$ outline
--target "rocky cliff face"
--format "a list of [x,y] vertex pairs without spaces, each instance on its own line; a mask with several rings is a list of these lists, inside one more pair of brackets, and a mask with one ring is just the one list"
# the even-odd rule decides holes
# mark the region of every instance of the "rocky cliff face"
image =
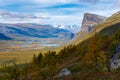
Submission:
[[89,13],[85,13],[84,16],[81,28],[82,31],[87,32],[91,31],[96,25],[102,22],[107,18],[105,17],[94,14]]
[[[85,13],[84,16],[82,23],[81,29],[74,37],[70,43],[73,44],[81,40],[81,41],[85,39],[86,37],[85,38],[86,35],[90,36],[92,35],[89,35],[89,33],[92,29],[93,30],[93,28],[94,28],[100,23],[104,22],[107,18],[105,17],[94,14],[89,13]],[[95,31],[93,31],[93,32],[94,32]]]
[[113,55],[112,55],[110,63],[111,63],[111,69],[115,69],[120,67],[120,42],[119,44],[116,48]]

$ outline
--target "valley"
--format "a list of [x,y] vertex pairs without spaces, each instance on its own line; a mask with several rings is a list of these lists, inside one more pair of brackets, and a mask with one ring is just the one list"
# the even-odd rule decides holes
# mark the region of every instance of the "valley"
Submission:
[[23,50],[30,49],[28,50],[33,49],[44,49],[46,47],[56,47],[61,45],[61,46],[68,41],[70,40],[62,41],[61,43],[61,40],[57,39],[50,39],[52,38],[48,39],[46,39],[40,38],[42,39],[38,38],[29,38],[31,39],[27,38],[27,39],[19,40],[6,41],[2,40],[1,39],[0,44],[1,48],[0,46],[0,52],[4,52],[18,50]]
[[5,0],[1,0],[0,11],[0,80],[120,80],[120,5],[120,1],[118,0],[72,0],[67,1],[67,0],[21,0],[13,1]]
[[9,37],[9,38],[2,36],[1,37],[0,42],[1,44],[0,51],[18,50],[29,49],[41,49],[47,47],[54,47],[62,45],[67,42],[71,39],[73,38],[74,34],[68,31],[63,29],[55,28],[49,25],[32,24],[28,23],[24,24],[20,23],[22,24],[18,23],[20,24],[0,24],[0,26],[1,30],[0,28],[1,33]]
[[[2,24],[1,22],[0,27],[0,33],[1,31],[0,40],[0,67],[4,66],[5,63],[7,66],[12,64],[14,62],[11,62],[15,59],[17,64],[23,64],[27,62],[27,63],[31,61],[32,56],[35,54],[39,54],[39,52],[46,52],[50,50],[60,51],[58,50],[62,48],[61,47],[65,45],[73,38],[74,34],[68,31],[63,29],[55,28],[49,25],[44,25],[27,23],[11,24]],[[28,56],[27,58],[25,57]]]

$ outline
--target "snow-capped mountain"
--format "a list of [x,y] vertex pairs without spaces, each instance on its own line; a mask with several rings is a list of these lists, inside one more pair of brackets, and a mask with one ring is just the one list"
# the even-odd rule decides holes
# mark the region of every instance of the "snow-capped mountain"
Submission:
[[76,25],[53,25],[53,27],[64,29],[69,31],[73,33],[76,33],[80,31],[80,26]]

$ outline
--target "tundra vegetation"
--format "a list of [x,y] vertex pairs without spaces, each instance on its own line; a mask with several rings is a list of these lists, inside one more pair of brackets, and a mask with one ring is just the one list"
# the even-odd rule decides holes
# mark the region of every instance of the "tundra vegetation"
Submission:
[[[116,48],[120,42],[120,24],[117,24],[113,25],[103,29],[103,30],[98,33],[96,31],[95,35],[88,39],[76,45],[70,45],[66,47],[65,47],[58,52],[54,51],[50,51],[43,53],[41,52],[37,55],[34,54],[32,59],[30,63],[28,63],[21,65],[16,65],[16,63],[14,62],[12,67],[6,66],[0,69],[0,79],[3,80],[52,80],[50,79],[57,80],[104,80],[102,79],[109,80],[113,80],[120,79],[119,76],[119,74],[120,68],[115,69],[111,69],[110,63],[111,57],[113,54]],[[59,77],[59,72],[64,68],[67,68],[72,73],[70,74],[72,75]]]

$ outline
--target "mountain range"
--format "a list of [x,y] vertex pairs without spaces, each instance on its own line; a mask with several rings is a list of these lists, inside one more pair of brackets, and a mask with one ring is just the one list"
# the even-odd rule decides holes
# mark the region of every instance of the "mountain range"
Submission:
[[[9,79],[22,79],[22,80],[26,79],[27,80],[31,79],[36,80],[80,80],[107,80],[120,80],[120,73],[119,75],[120,67],[120,12],[114,14],[113,15],[102,22],[99,23],[90,30],[84,31],[78,33],[78,35],[82,36],[81,38],[76,40],[76,45],[70,45],[66,46],[59,51],[57,50],[55,51],[41,52],[37,55],[34,55],[31,63],[28,63],[26,68],[22,68],[24,69],[19,71],[19,68],[16,69],[16,65],[15,64],[15,69],[13,72],[16,76],[11,78],[10,76]],[[4,76],[7,76],[5,75],[4,74],[3,79],[5,80]],[[8,72],[11,77],[11,72],[10,74],[8,70]],[[14,68],[13,66],[12,70]],[[77,38],[72,38],[75,39]]]
[[[120,79],[119,75],[120,67],[120,12],[117,12],[108,18],[99,16],[95,14],[86,13],[84,16],[82,27],[81,29],[75,36],[72,40],[70,44],[71,45],[65,45],[65,47],[61,46],[62,48],[59,49],[55,47],[55,50],[51,49],[51,51],[45,52],[41,52],[40,50],[39,54],[34,54],[32,59],[31,59],[29,63],[22,62],[26,64],[18,65],[18,67],[15,63],[12,67],[8,67],[1,69],[0,70],[0,71],[2,75],[0,75],[0,79],[4,80],[8,79],[13,80],[32,80],[30,79],[37,80],[98,80],[96,79],[103,80],[118,80]],[[74,36],[70,37],[73,34],[67,34],[72,32],[70,32],[66,30],[60,29],[62,27],[56,28],[49,25],[29,24],[0,24],[1,31],[0,36],[5,37],[3,38],[7,39],[11,38],[14,39],[21,36],[21,38],[26,37],[47,38],[55,38],[62,39],[60,38],[70,39]],[[7,60],[5,61],[3,60],[4,58],[2,54],[2,58],[3,62],[8,62],[9,64],[11,60]],[[28,51],[27,58],[30,53]],[[22,54],[20,53],[19,57]],[[25,66],[24,68],[21,66]],[[6,75],[5,73],[7,73],[7,77]],[[11,54],[7,55],[10,56]],[[17,53],[15,56],[18,55]],[[69,36],[69,38],[66,37]],[[13,54],[12,57],[13,59]],[[12,75],[14,74],[15,76]]]
[[5,35],[1,33],[0,34],[0,40],[11,40],[13,38],[8,37]]
[[[74,35],[74,34],[69,31],[62,29],[56,28],[49,25],[31,24],[33,23],[25,23],[11,24],[2,24],[1,22],[0,27],[0,31],[3,35],[7,35],[6,36],[14,39],[18,37],[27,37],[42,38],[53,38],[68,39],[72,39]],[[3,40],[4,38],[6,39],[4,36],[1,36]]]
[[80,31],[80,26],[78,25],[53,25],[53,27],[54,27],[67,30],[71,32],[76,34],[77,33]]

